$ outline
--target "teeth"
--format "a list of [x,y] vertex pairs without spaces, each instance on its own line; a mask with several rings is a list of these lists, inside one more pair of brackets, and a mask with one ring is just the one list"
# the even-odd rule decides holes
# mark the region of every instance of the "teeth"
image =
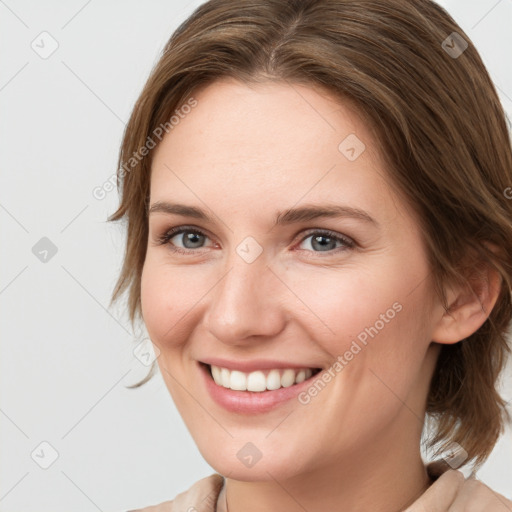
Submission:
[[311,377],[313,373],[313,369],[299,369],[301,370],[287,369],[283,370],[273,369],[267,372],[259,371],[255,371],[248,373],[242,372],[235,370],[231,371],[227,369],[211,365],[211,370],[212,376],[216,384],[229,389],[244,391],[261,392],[268,390],[275,390],[284,387],[288,387],[301,382]]

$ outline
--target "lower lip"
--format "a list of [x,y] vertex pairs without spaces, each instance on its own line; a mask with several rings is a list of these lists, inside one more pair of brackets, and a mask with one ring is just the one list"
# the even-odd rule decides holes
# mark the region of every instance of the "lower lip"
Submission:
[[261,392],[242,391],[232,390],[216,384],[210,373],[209,367],[199,362],[200,371],[203,375],[206,387],[213,400],[219,405],[231,412],[246,414],[257,414],[270,411],[293,398],[306,389],[319,374],[319,372],[303,382],[287,387],[283,387],[276,390],[269,390]]

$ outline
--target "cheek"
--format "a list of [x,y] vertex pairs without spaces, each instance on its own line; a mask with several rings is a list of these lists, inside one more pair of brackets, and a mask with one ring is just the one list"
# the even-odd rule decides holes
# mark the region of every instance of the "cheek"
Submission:
[[[380,329],[385,325],[378,315],[385,314],[385,320],[390,321],[398,315],[397,309],[401,306],[394,304],[400,299],[400,287],[390,279],[389,273],[378,268],[374,269],[353,268],[347,267],[338,269],[330,269],[310,270],[306,278],[298,272],[296,276],[289,274],[290,287],[296,295],[290,296],[290,301],[294,301],[296,313],[305,308],[304,314],[296,314],[295,319],[304,319],[304,325],[315,326],[316,338],[324,333],[330,338],[337,340],[355,337],[377,321]],[[299,303],[296,297],[300,298]]]
[[[151,339],[162,347],[171,343],[175,339],[180,339],[179,333],[183,330],[187,313],[195,302],[190,296],[194,295],[193,290],[183,273],[159,264],[150,256],[146,259],[141,278],[141,306],[143,319]],[[197,295],[196,302],[199,297],[199,289]]]
[[302,323],[303,329],[333,357],[347,353],[347,359],[351,361],[359,360],[361,364],[383,369],[392,376],[400,367],[398,378],[410,369],[417,368],[420,364],[429,343],[428,334],[426,280],[423,284],[418,276],[424,276],[428,267],[409,267],[397,259],[382,259],[377,266],[364,268],[344,268],[337,271],[330,269],[321,270],[306,279],[291,279],[296,295],[303,300],[295,308],[305,308],[304,313],[293,315]]

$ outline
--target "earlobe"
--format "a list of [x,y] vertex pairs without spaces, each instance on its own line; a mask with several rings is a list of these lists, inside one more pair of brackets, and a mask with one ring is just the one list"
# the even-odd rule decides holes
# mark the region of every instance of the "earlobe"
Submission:
[[498,298],[502,283],[502,279],[499,273],[489,265],[480,264],[478,268],[474,268],[472,274],[468,279],[468,283],[457,287],[449,287],[447,294],[449,309],[442,311],[441,316],[432,336],[432,341],[443,344],[454,344],[470,336],[482,326],[489,316]]

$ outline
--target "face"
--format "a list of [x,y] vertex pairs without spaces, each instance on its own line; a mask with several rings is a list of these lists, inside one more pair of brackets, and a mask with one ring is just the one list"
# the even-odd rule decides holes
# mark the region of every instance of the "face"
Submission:
[[[279,83],[250,86],[224,79],[194,93],[197,104],[164,138],[153,154],[150,197],[149,236],[141,286],[142,313],[150,337],[160,352],[158,363],[169,392],[204,458],[216,471],[242,481],[286,478],[368,457],[385,457],[396,444],[415,450],[423,424],[422,412],[437,354],[430,338],[439,309],[432,297],[428,263],[418,221],[397,195],[380,158],[372,132],[349,103],[337,100],[317,88]],[[263,370],[263,377],[284,378],[284,374],[306,377],[283,369],[322,369],[307,380],[292,385],[284,379],[284,388],[264,391],[228,390],[212,381],[202,362],[213,360],[229,368],[241,370]],[[221,369],[229,385],[238,386],[239,380]],[[257,385],[262,375],[248,378]],[[180,204],[197,210],[176,209]]]

